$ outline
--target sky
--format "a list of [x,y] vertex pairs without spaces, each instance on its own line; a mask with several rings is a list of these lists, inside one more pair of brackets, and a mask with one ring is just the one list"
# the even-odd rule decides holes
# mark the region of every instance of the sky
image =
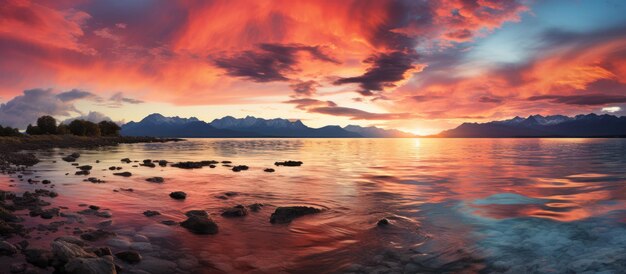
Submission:
[[51,1],[1,0],[0,8],[0,125],[23,128],[41,115],[52,115],[60,121],[78,117],[91,120],[136,121],[152,113],[210,120],[225,116],[300,119],[311,127],[350,124],[400,129],[418,134],[433,134],[466,122],[483,122],[532,115],[603,113],[626,115],[626,15],[626,0],[547,0],[543,1],[455,0],[429,1],[412,0],[276,1],[115,0],[105,1],[68,0]]

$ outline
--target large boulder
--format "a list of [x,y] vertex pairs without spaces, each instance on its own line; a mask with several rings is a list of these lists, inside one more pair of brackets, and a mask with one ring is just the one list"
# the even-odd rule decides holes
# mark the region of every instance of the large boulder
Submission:
[[65,263],[74,258],[92,258],[97,256],[92,253],[86,251],[78,245],[60,240],[51,242],[51,249],[53,256],[55,260],[60,262]]
[[69,261],[64,267],[66,273],[71,274],[115,274],[117,273],[114,262],[113,257],[108,255],[103,257],[91,258],[75,258]]
[[317,208],[304,206],[291,206],[287,207],[280,207],[276,208],[275,212],[270,216],[270,223],[290,223],[294,219],[306,215],[313,214],[321,212],[321,210]]
[[181,222],[181,226],[196,234],[214,234],[218,233],[218,226],[211,218],[203,216],[192,215],[185,221]]

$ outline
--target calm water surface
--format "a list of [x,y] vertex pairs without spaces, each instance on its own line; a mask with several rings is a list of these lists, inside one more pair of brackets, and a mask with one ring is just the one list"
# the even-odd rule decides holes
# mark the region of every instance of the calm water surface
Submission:
[[[54,205],[67,205],[69,211],[78,211],[80,203],[93,204],[110,209],[113,215],[112,230],[130,239],[135,234],[147,235],[155,249],[147,257],[166,258],[168,252],[178,252],[179,258],[167,258],[177,263],[176,271],[273,273],[284,272],[316,273],[355,272],[506,272],[510,273],[539,272],[623,272],[626,266],[626,140],[618,139],[191,139],[185,142],[158,144],[133,144],[96,150],[78,150],[82,155],[78,162],[95,166],[91,176],[107,180],[102,185],[83,182],[84,177],[73,175],[75,168],[60,159],[60,153],[69,153],[75,150],[59,150],[36,152],[43,161],[34,167],[36,174],[52,180],[60,196],[53,200]],[[164,159],[171,162],[195,160],[228,160],[250,166],[249,170],[236,173],[225,167],[186,170],[170,167],[132,167],[119,161],[127,157],[133,160]],[[220,232],[216,235],[194,235],[182,228],[162,225],[161,220],[184,221],[184,212],[193,209],[206,209],[219,224]],[[326,209],[321,213],[300,218],[287,225],[271,225],[268,220],[275,206],[307,205]],[[226,206],[266,203],[264,208],[243,218],[223,218],[219,214]],[[10,188],[7,176],[0,180],[2,188],[18,192],[42,187],[21,182]],[[113,176],[108,166],[120,166],[134,174],[129,178]],[[273,162],[283,160],[299,160],[305,163],[300,167],[274,167]],[[168,197],[170,191],[187,191],[187,199],[179,202]],[[157,184],[144,181],[151,176],[165,177],[165,183]],[[149,218],[141,214],[146,210],[158,210],[162,215]],[[376,223],[381,218],[390,219],[391,226],[377,228]],[[216,197],[230,191],[240,193],[225,200]],[[85,217],[89,226],[103,220],[97,217]],[[267,167],[277,168],[275,173],[262,172]],[[113,190],[132,188],[133,192]],[[185,266],[181,258],[192,261]]]

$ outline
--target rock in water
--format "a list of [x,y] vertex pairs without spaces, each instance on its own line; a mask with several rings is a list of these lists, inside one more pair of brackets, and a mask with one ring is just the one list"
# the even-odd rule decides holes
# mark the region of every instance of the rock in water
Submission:
[[242,205],[237,205],[237,206],[230,208],[226,209],[221,215],[225,217],[242,217],[247,215],[248,213],[247,209]]
[[386,226],[390,224],[389,220],[385,218],[380,219],[377,223],[377,226],[382,227],[382,226]]
[[198,216],[192,215],[186,221],[181,222],[181,226],[196,234],[214,234],[218,233],[218,227],[216,223],[211,219],[207,217],[202,216]]
[[157,215],[161,215],[160,212],[157,211],[147,210],[143,212],[144,215],[148,217],[156,216]]
[[270,172],[268,173],[275,172],[275,169],[271,168],[266,168],[265,167],[264,172]]
[[115,256],[123,261],[124,261],[131,264],[139,263],[140,262],[142,258],[140,254],[138,252],[134,251],[122,251],[124,252],[119,252],[115,254]]
[[232,169],[232,171],[237,172],[239,172],[243,170],[248,170],[249,168],[248,166],[244,165],[237,165],[239,166],[234,166]]
[[176,192],[171,192],[169,195],[171,198],[179,200],[182,200],[186,198],[186,193],[181,191],[174,191]]
[[115,274],[117,273],[115,265],[113,261],[113,257],[108,255],[103,257],[93,258],[75,258],[69,261],[64,267],[66,273],[71,274]]
[[113,175],[119,176],[128,177],[132,176],[132,173],[130,172],[121,172],[117,173],[113,173]]
[[321,212],[321,210],[317,208],[304,206],[291,206],[289,207],[280,207],[276,208],[275,212],[271,215],[270,220],[271,223],[290,223],[294,219],[306,215],[313,214]]
[[60,240],[51,242],[51,248],[54,259],[60,261],[61,263],[65,263],[74,258],[92,258],[97,256],[92,253],[87,252],[81,247],[75,244],[67,242]]
[[81,166],[76,167],[81,170],[88,171],[92,170],[93,167],[90,165],[85,165]]
[[146,179],[146,181],[154,183],[162,183],[164,182],[164,178],[162,177],[153,177]]
[[294,161],[288,160],[290,161],[279,162],[275,162],[275,165],[278,166],[300,166],[304,163],[300,161]]
[[185,213],[186,216],[189,217],[194,216],[207,217],[209,216],[207,212],[204,210],[190,210]]

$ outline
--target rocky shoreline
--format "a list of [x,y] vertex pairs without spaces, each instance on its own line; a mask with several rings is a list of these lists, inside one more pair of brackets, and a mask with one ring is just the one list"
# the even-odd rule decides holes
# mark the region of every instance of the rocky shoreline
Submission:
[[92,137],[68,135],[23,135],[25,136],[0,137],[0,170],[8,168],[10,165],[21,166],[31,166],[40,161],[31,153],[23,153],[22,151],[42,150],[56,148],[93,148],[109,146],[115,146],[120,144],[143,143],[158,143],[174,141],[180,141],[183,139],[169,138],[141,137],[120,136],[100,137]]
[[[93,148],[128,143],[177,141],[177,139],[165,139],[130,137],[104,137],[96,138],[69,136],[36,136],[15,138],[0,138],[0,158],[4,161],[0,169],[0,174],[6,174],[9,188],[21,184],[28,184],[34,187],[28,192],[0,190],[0,265],[11,273],[117,273],[122,271],[132,273],[192,273],[202,269],[213,268],[210,262],[205,262],[191,254],[179,251],[161,242],[147,231],[141,234],[113,230],[114,216],[110,209],[93,204],[78,204],[78,209],[73,205],[55,202],[62,193],[57,193],[54,179],[49,180],[30,167],[40,161],[28,151],[55,148]],[[60,152],[54,162],[66,162],[69,168],[76,170],[75,176],[85,176],[84,181],[94,183],[107,183],[99,177],[89,177],[91,171],[97,169],[126,178],[134,176],[131,172],[123,171],[129,168],[168,168],[193,169],[206,167],[214,168],[218,165],[238,173],[250,169],[245,165],[236,165],[229,161],[172,162],[152,159],[138,160],[123,158],[118,166],[105,165],[98,160],[90,164],[79,164],[83,159],[79,153]],[[142,214],[154,221],[156,226],[180,226],[190,234],[209,235],[220,233],[219,223],[213,219],[211,215],[219,215],[225,218],[240,218],[259,211],[267,205],[259,203],[245,205],[233,205],[213,214],[201,209],[188,210],[181,221],[167,220],[158,217],[161,213],[147,208]],[[323,209],[304,206],[276,207],[268,222],[286,225],[298,217],[322,212]],[[169,198],[184,202],[188,195],[183,190],[169,193]],[[274,164],[287,168],[300,166],[303,162],[285,161]],[[149,177],[144,180],[149,183],[160,184],[166,183],[163,177]],[[240,194],[231,191],[215,198],[227,200]],[[112,191],[133,191],[133,188],[119,188]],[[259,172],[267,172],[268,168],[258,168]],[[162,193],[167,198],[168,193]],[[70,171],[66,175],[75,173]]]

